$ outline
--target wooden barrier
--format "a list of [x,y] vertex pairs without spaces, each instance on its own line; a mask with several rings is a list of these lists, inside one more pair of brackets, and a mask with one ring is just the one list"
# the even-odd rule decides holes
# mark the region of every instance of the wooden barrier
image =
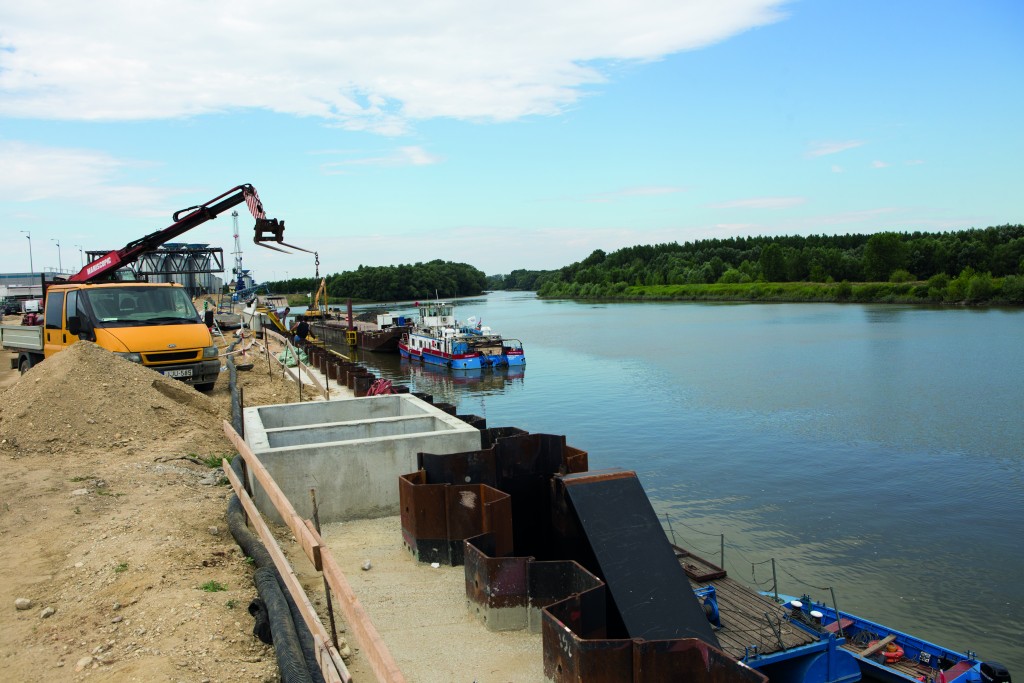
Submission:
[[[310,561],[323,575],[338,601],[346,621],[359,643],[379,683],[405,683],[405,679],[378,632],[362,606],[329,549],[323,545],[320,537],[310,521],[301,519],[290,502],[277,485],[267,470],[227,420],[222,422],[224,432],[240,454],[249,470],[263,488]],[[252,519],[259,519],[259,523],[266,526],[255,507],[250,501],[254,511],[249,513]],[[314,611],[313,615],[326,642],[326,634]],[[304,599],[308,603],[301,586],[297,584],[297,589]],[[232,470],[229,476],[234,487],[236,479]]]
[[304,591],[298,578],[273,535],[227,460],[222,458],[222,467],[249,518],[250,524],[254,527],[271,557],[276,567],[313,637],[318,663],[325,679],[330,683],[350,683],[352,679],[339,653],[330,640],[323,625]]

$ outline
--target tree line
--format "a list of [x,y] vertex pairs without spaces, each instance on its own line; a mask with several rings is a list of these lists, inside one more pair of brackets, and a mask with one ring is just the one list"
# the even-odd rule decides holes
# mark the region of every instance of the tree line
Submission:
[[[487,278],[485,273],[468,264],[445,261],[439,259],[424,263],[402,264],[395,266],[360,266],[355,270],[324,276],[328,296],[333,300],[351,299],[355,301],[397,301],[479,295],[487,288]],[[314,277],[305,277],[266,283],[272,291],[283,293],[304,293],[315,294],[320,285],[320,280]]]
[[554,271],[516,271],[506,276],[493,276],[487,280],[491,289],[535,289],[540,296],[589,298],[645,296],[652,289],[671,297],[671,285],[752,285],[760,283],[848,283],[846,288],[821,288],[817,290],[850,293],[854,283],[895,283],[907,285],[896,289],[901,296],[949,301],[971,289],[976,301],[995,299],[1024,304],[1024,235],[1024,224],[1002,226],[943,233],[897,233],[756,237],[717,239],[627,247],[608,254],[599,248],[583,260]]

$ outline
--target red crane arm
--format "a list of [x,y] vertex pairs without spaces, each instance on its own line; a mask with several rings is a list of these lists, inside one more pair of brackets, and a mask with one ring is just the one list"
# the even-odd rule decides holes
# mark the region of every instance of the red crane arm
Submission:
[[110,252],[86,265],[68,280],[72,282],[84,282],[108,279],[118,270],[134,262],[143,254],[216,217],[221,213],[244,201],[256,220],[254,243],[280,251],[285,251],[263,243],[271,241],[296,249],[306,250],[283,243],[284,222],[267,218],[255,188],[249,184],[242,184],[202,204],[178,211],[173,214],[174,223],[170,226],[133,241],[121,248]]

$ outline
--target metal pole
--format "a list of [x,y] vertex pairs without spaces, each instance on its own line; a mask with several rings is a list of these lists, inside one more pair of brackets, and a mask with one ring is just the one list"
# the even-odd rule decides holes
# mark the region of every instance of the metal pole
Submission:
[[772,569],[773,585],[773,589],[775,600],[778,601],[777,579],[776,574],[775,558],[772,558],[771,561]]
[[22,233],[26,234],[28,240],[30,256],[30,272],[34,274],[34,268],[32,256],[32,252],[31,235],[30,231],[22,230]]
[[58,272],[63,272],[62,267],[61,252],[59,239],[50,239],[56,243],[58,251]]
[[845,637],[843,630],[841,621],[841,617],[835,595],[834,590],[830,585],[829,589],[832,599],[833,607],[836,613],[837,635],[841,638]]
[[668,513],[665,513],[666,520],[668,524],[672,539],[673,545],[677,545],[676,539]]
[[725,569],[724,556],[724,533],[720,535],[720,564],[721,568]]

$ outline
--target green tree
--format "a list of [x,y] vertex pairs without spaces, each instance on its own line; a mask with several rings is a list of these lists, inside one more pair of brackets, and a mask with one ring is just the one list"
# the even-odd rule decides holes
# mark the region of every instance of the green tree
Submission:
[[785,279],[786,265],[785,258],[782,247],[778,244],[773,242],[769,244],[761,251],[760,259],[761,270],[765,280],[769,282],[780,282]]
[[871,236],[865,245],[863,259],[865,276],[872,281],[887,281],[894,270],[906,267],[907,254],[905,246],[900,235],[892,232],[883,232]]

